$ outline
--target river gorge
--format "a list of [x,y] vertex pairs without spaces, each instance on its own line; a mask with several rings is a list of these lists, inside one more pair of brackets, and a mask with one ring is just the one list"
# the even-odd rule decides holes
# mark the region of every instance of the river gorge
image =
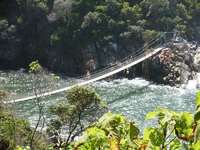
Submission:
[[[195,95],[197,90],[193,83],[187,87],[173,87],[166,85],[159,85],[148,81],[141,78],[137,78],[129,80],[125,78],[120,79],[115,79],[110,81],[102,80],[91,84],[91,85],[108,105],[109,110],[113,112],[121,113],[128,117],[131,120],[135,121],[141,129],[147,126],[152,124],[154,122],[145,121],[145,116],[148,112],[153,110],[158,107],[162,107],[171,109],[175,111],[186,111],[193,112],[195,109]],[[38,82],[38,78],[32,75],[18,71],[18,72],[0,72],[1,80],[1,89],[4,89],[10,93],[10,100],[15,98],[24,97],[32,94],[33,90],[33,86],[37,86],[40,92],[49,91],[69,85],[73,84],[73,82],[81,82],[78,80],[62,77],[56,81],[52,80],[52,74],[46,74],[42,76]],[[34,99],[29,101],[21,102],[13,104],[15,109],[16,114],[21,117],[29,120],[32,126],[36,124],[38,117],[38,107],[37,109]],[[60,101],[64,100],[64,93],[53,95],[41,99],[41,102],[44,107],[44,114],[46,123],[53,117],[49,114],[48,109],[50,106],[54,105]]]

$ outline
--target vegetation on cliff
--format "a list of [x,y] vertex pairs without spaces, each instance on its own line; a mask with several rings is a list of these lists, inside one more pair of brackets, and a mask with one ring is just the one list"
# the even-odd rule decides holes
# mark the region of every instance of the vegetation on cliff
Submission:
[[96,1],[90,0],[1,0],[0,5],[0,69],[8,69],[26,67],[32,61],[38,59],[42,65],[52,70],[67,73],[73,75],[82,73],[91,67],[86,65],[93,59],[95,63],[93,69],[101,67],[110,62],[125,56],[143,45],[145,42],[154,37],[157,32],[180,30],[180,35],[190,40],[199,39],[200,3],[198,0],[139,0],[135,1],[127,0],[100,0]]

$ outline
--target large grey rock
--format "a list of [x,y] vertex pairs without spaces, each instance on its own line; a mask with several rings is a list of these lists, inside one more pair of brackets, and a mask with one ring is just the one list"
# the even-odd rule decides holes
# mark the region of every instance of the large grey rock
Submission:
[[[191,49],[189,44],[185,44],[184,42],[183,44],[179,43],[181,44],[172,45],[161,52],[152,59],[151,57],[150,59],[151,61],[147,60],[147,61],[143,62],[146,66],[148,61],[148,65],[147,67],[143,68],[145,70],[142,70],[142,74],[148,74],[148,76],[143,76],[155,82],[167,84],[172,85],[182,84],[188,82],[188,80],[194,79],[197,71],[200,71],[200,52],[197,53],[196,50]],[[146,72],[149,71],[149,73]]]
[[[194,66],[198,73],[199,71],[200,73],[200,51],[196,51],[198,52],[194,55]],[[199,48],[199,50],[200,50],[200,49]]]

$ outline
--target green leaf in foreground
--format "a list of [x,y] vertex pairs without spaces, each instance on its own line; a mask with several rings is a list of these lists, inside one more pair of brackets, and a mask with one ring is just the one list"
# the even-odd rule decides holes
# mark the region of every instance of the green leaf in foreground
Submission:
[[153,119],[158,116],[159,112],[157,111],[153,111],[151,112],[150,112],[146,115],[145,119],[148,120]]
[[196,95],[196,99],[195,100],[197,109],[199,107],[200,103],[200,93],[199,91]]
[[170,144],[170,150],[180,150],[182,146],[180,141],[177,139],[173,140]]
[[152,144],[152,145],[157,146],[161,146],[159,145],[163,144],[164,140],[164,136],[162,130],[158,129],[159,128],[154,128],[151,132],[149,136],[150,140]]
[[132,140],[137,138],[139,134],[139,130],[131,121],[130,126],[130,132],[129,130],[130,136],[131,141]]

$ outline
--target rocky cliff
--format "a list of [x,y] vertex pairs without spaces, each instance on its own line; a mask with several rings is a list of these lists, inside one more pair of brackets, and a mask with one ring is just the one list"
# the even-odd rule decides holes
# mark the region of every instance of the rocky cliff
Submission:
[[[185,43],[175,43],[167,46],[167,48],[163,49],[160,53],[153,57],[136,66],[136,74],[143,76],[143,77],[158,83],[167,84],[174,86],[175,85],[180,84],[187,83],[187,81],[195,78],[197,72],[200,72],[200,49],[196,46],[189,44]],[[139,70],[137,68],[143,68]]]

